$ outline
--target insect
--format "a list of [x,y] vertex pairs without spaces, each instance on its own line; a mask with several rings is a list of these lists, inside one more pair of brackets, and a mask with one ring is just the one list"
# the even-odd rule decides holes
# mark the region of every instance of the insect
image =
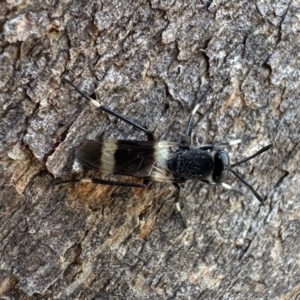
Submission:
[[178,201],[180,189],[179,184],[189,180],[198,180],[210,184],[219,184],[228,189],[234,189],[229,185],[224,182],[227,178],[230,172],[241,181],[244,185],[248,187],[257,199],[263,204],[263,198],[255,191],[253,187],[242,178],[233,168],[245,162],[250,160],[271,148],[272,144],[264,147],[252,155],[241,160],[233,164],[230,164],[229,153],[221,146],[230,145],[240,142],[240,139],[229,143],[203,145],[195,148],[190,145],[188,141],[190,137],[193,122],[193,118],[199,107],[199,103],[193,110],[188,120],[182,140],[178,142],[160,141],[155,140],[152,132],[146,128],[137,124],[128,118],[102,105],[97,101],[91,98],[77,87],[67,78],[63,76],[63,80],[70,84],[78,92],[85,98],[89,100],[94,106],[101,110],[118,118],[137,129],[143,131],[148,137],[148,141],[124,140],[109,139],[100,141],[92,140],[86,142],[76,150],[75,155],[79,162],[91,169],[106,173],[142,178],[144,182],[140,184],[131,182],[104,180],[96,178],[88,178],[62,181],[59,183],[76,182],[89,182],[97,184],[113,185],[144,188],[152,181],[173,183],[177,191],[176,202]]

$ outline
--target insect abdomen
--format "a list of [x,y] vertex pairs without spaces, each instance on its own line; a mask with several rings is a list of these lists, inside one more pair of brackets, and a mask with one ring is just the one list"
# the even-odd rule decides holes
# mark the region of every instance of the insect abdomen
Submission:
[[180,152],[175,158],[169,159],[167,165],[170,170],[175,174],[181,178],[185,179],[194,178],[203,178],[207,177],[212,173],[214,164],[213,159],[211,155],[205,151],[198,149],[192,149]]
[[153,142],[149,143],[145,141],[141,141],[119,140],[109,139],[107,140],[98,141],[92,140],[88,141],[78,148],[75,153],[77,159],[88,168],[98,170],[104,173],[108,173],[120,175],[125,175],[137,177],[149,177],[153,168],[155,152],[155,143]]

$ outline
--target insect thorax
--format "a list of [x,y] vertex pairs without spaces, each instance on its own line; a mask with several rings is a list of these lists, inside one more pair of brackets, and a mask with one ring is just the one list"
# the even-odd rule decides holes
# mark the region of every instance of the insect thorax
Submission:
[[184,179],[195,178],[204,178],[208,177],[212,173],[214,165],[213,159],[211,155],[207,152],[199,149],[190,149],[188,150],[182,151],[176,156],[168,160],[167,166],[171,171],[179,177]]

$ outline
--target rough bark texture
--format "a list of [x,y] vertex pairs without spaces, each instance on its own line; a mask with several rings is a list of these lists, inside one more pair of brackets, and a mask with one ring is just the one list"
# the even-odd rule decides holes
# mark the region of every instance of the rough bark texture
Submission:
[[[0,73],[1,106],[0,145],[1,156],[0,233],[0,295],[5,299],[297,299],[300,288],[299,250],[300,214],[299,183],[300,131],[299,127],[300,2],[283,0],[199,1],[154,0],[150,1],[47,1],[5,0],[0,5],[1,34]],[[254,160],[239,167],[238,171],[266,198],[265,206],[261,206],[251,193],[233,177],[227,182],[243,191],[244,195],[194,182],[186,183],[181,193],[182,213],[188,228],[183,229],[180,217],[174,211],[174,191],[171,185],[155,183],[145,190],[85,184],[52,185],[54,178],[72,178],[74,150],[88,139],[102,138],[145,139],[144,135],[112,117],[95,110],[67,84],[61,81],[62,75],[68,75],[73,82],[108,106],[147,126],[159,137],[177,142],[182,135],[188,116],[196,103],[200,103],[193,132],[193,143],[208,143],[245,137],[245,143],[229,148],[233,162],[272,142],[275,147]]]

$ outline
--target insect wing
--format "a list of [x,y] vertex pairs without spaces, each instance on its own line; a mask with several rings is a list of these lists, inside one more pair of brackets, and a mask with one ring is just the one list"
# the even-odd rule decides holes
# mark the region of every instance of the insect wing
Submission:
[[161,169],[160,173],[163,178],[164,171],[163,170],[166,166],[166,162],[168,158],[170,147],[178,144],[176,143],[150,141],[116,140],[112,139],[110,140],[96,141],[94,140],[88,141],[76,150],[75,154],[78,160],[88,168],[98,170],[105,173],[109,173],[121,175],[125,175],[137,177],[150,177],[155,164],[158,162],[159,167],[156,166],[155,169]]

